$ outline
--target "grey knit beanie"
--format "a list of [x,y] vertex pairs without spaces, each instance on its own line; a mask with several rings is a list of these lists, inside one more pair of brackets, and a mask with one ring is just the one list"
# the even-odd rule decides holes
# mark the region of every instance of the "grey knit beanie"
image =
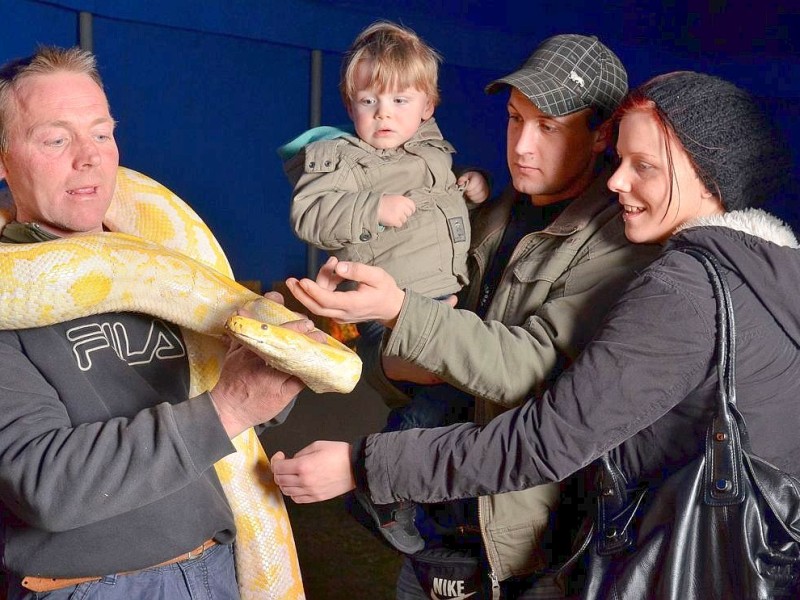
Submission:
[[759,205],[782,191],[781,187],[787,183],[791,162],[787,147],[749,94],[729,82],[714,76],[693,72],[684,71],[670,73],[652,79],[639,88],[638,93],[656,103],[697,168],[699,177],[708,190],[718,196],[727,210],[735,210]]

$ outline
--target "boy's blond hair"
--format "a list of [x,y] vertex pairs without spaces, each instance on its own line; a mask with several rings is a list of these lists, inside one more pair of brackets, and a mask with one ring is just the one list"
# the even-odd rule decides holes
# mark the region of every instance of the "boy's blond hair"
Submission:
[[77,47],[69,48],[62,48],[50,46],[39,46],[32,56],[14,60],[0,66],[0,153],[7,152],[9,143],[7,128],[11,115],[11,96],[13,91],[20,82],[27,77],[40,74],[48,74],[61,71],[71,72],[87,75],[103,90],[103,84],[97,68],[96,60],[93,54]]
[[355,82],[356,74],[360,64],[365,61],[371,61],[370,86],[381,92],[391,89],[399,89],[414,88],[428,95],[435,107],[439,102],[438,77],[438,68],[442,58],[435,50],[422,41],[416,33],[411,30],[388,21],[380,21],[371,25],[361,32],[349,49],[344,59],[340,84],[340,92],[346,105],[357,93]]

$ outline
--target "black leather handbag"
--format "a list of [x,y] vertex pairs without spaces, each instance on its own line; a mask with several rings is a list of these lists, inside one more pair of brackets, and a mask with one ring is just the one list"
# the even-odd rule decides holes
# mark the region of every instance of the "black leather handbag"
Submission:
[[575,560],[584,562],[583,599],[742,600],[800,598],[800,481],[751,453],[746,426],[737,408],[734,370],[735,334],[732,306],[727,282],[714,255],[704,249],[690,246],[679,249],[703,262],[713,286],[718,307],[716,351],[719,377],[716,414],[707,432],[705,454],[661,482],[657,488],[632,488],[608,454],[598,461],[600,474],[596,518]]

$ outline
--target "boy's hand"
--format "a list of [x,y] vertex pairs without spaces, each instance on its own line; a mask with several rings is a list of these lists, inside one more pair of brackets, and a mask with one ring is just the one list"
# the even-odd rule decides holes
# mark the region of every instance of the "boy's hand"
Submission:
[[413,200],[401,195],[384,194],[379,201],[378,218],[379,224],[388,227],[402,227],[408,219],[416,210],[416,206]]
[[480,172],[474,171],[469,171],[462,174],[457,180],[457,184],[462,191],[467,200],[475,204],[481,203],[488,199],[490,191],[488,183],[486,179]]

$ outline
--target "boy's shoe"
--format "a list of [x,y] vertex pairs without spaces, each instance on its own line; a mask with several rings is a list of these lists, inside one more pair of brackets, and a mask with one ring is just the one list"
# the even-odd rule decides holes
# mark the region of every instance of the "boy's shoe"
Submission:
[[382,540],[394,549],[406,554],[415,554],[424,548],[425,543],[415,525],[415,520],[417,505],[411,502],[401,502],[384,505],[375,505],[365,493],[357,490],[345,498],[345,506],[349,513],[374,534],[378,535]]

